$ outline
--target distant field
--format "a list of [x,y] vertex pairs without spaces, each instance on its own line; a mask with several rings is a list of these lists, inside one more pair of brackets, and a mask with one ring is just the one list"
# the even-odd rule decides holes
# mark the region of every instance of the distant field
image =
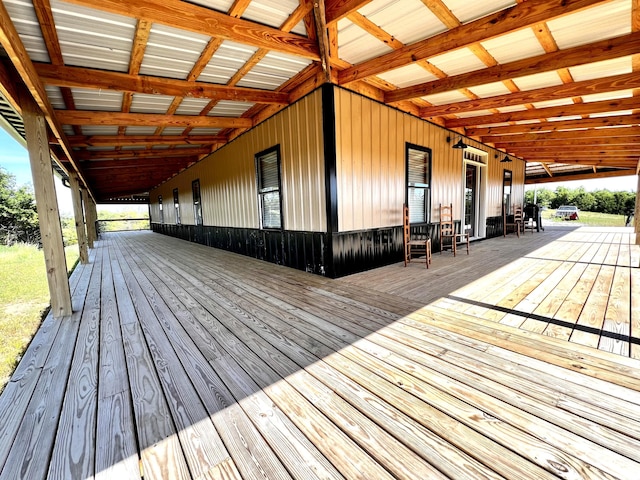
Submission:
[[624,215],[616,215],[592,212],[581,211],[579,214],[579,220],[575,221],[569,221],[554,217],[556,210],[549,209],[542,212],[542,217],[545,222],[549,222],[561,224],[575,224],[595,226],[620,227],[624,227],[626,218]]
[[[35,246],[22,244],[10,247],[0,246],[0,339],[0,392],[4,388],[19,359],[41,322],[43,313],[49,304],[49,297],[43,252]],[[77,246],[66,247],[66,256],[68,268],[72,269],[78,258],[78,251]]]

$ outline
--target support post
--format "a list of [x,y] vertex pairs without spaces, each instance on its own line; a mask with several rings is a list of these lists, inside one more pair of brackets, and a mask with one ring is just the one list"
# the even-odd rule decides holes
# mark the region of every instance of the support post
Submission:
[[79,253],[80,262],[87,265],[88,261],[87,236],[86,232],[81,193],[80,190],[78,176],[75,172],[70,172],[69,177],[69,182],[71,189],[73,206]]
[[91,197],[87,196],[86,203],[85,202],[86,210],[86,224],[88,245],[92,250],[94,247],[94,242],[97,241],[97,235],[96,226],[97,216],[96,205],[94,201]]
[[44,255],[53,316],[58,317],[71,315],[72,307],[64,246],[52,168],[45,117],[28,94],[22,94],[21,99],[22,113],[31,168],[41,235],[42,248]]

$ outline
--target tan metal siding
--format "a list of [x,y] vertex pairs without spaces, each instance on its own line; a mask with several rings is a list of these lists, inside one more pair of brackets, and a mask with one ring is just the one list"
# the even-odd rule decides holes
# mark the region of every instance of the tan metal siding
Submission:
[[321,92],[316,91],[241,136],[151,192],[152,212],[157,208],[157,195],[161,193],[165,207],[165,223],[174,223],[172,191],[177,185],[179,189],[183,224],[194,224],[191,181],[200,178],[204,225],[232,227],[259,228],[259,214],[254,155],[280,143],[281,155],[281,185],[283,225],[286,230],[309,231],[326,231],[325,187]]
[[[407,142],[432,149],[431,207],[431,221],[438,222],[438,204],[453,203],[456,219],[460,219],[463,205],[463,150],[452,149],[446,138],[452,136],[451,132],[435,125],[343,89],[336,89],[336,139],[339,231],[349,231],[393,226],[402,224],[402,205],[405,200],[406,179],[405,174],[405,151]],[[503,164],[498,161],[504,157],[504,152],[495,158],[496,150],[469,139],[464,139],[467,144],[488,152],[486,208],[486,216],[501,216]],[[524,162],[515,160],[506,167],[513,171],[514,198],[521,199],[524,195]]]

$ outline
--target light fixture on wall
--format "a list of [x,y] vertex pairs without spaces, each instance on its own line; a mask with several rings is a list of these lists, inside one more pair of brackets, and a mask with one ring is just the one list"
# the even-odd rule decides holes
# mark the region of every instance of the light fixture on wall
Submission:
[[511,158],[507,155],[505,155],[505,156],[501,161],[500,159],[500,163],[510,163],[512,162]]
[[468,145],[463,142],[462,137],[463,136],[458,136],[452,139],[453,138],[449,135],[446,139],[448,144],[455,140],[455,138],[458,138],[458,140],[453,146],[452,144],[452,148],[457,149],[464,149],[468,148]]

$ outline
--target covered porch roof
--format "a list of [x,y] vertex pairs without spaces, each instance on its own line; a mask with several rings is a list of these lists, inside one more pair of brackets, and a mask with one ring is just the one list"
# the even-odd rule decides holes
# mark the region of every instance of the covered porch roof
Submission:
[[97,202],[146,200],[148,191],[328,80],[437,124],[486,143],[527,162],[527,182],[633,174],[638,172],[640,122],[638,117],[640,0],[347,0],[201,0],[190,2],[175,0],[4,0],[0,5],[0,95],[11,108],[0,111],[16,134],[22,136],[17,84],[24,83],[47,118],[52,155],[63,172],[76,171]]
[[[640,319],[638,315],[640,246],[633,244],[630,228],[612,231],[549,229],[543,234],[491,239],[475,244],[471,257],[435,254],[432,268],[401,263],[371,273],[332,280],[149,232],[105,235],[94,247],[90,264],[79,265],[72,275],[74,314],[59,321],[48,316],[0,398],[0,479],[89,478],[299,479],[552,478],[636,478],[640,467]],[[608,288],[592,269],[615,271]],[[588,309],[603,296],[612,297],[600,311]],[[584,340],[597,329],[595,349]],[[581,303],[583,307],[569,326],[569,316]],[[564,336],[558,326],[574,332]]]

